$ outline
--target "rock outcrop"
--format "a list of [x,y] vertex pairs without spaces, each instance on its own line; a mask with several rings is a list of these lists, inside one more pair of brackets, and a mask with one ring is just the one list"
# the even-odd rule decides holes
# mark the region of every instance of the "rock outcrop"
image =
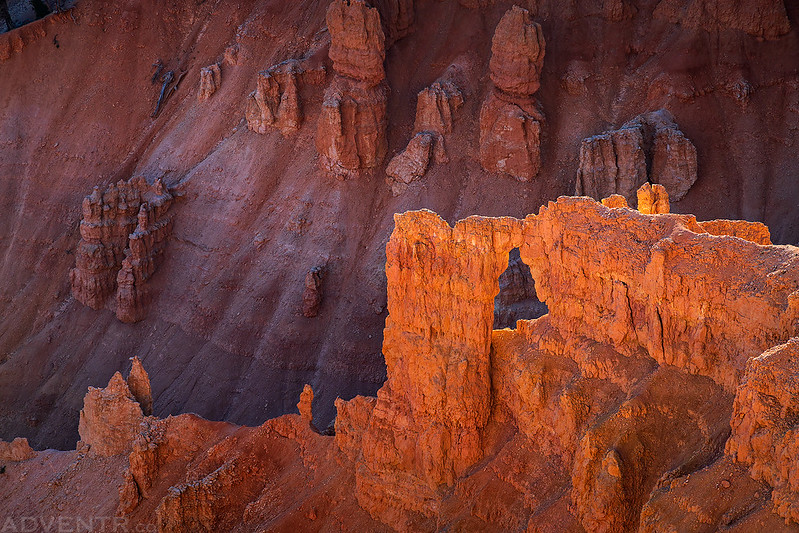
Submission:
[[[395,216],[396,227],[387,246],[388,305],[390,312],[385,328],[383,349],[389,377],[380,392],[364,434],[341,437],[344,442],[361,442],[362,448],[356,460],[359,503],[373,515],[387,523],[403,522],[398,509],[406,508],[429,518],[437,513],[441,487],[449,486],[470,467],[482,458],[481,430],[487,423],[491,407],[490,351],[495,297],[499,290],[497,279],[508,265],[508,252],[520,242],[520,221],[508,218],[484,219],[473,217],[460,222],[453,228],[431,211],[418,211]],[[337,424],[337,434],[349,428],[362,428],[361,424]],[[425,291],[417,290],[420,279],[425,279]]]
[[[648,495],[666,472],[711,462],[723,445],[732,408],[732,396],[747,360],[771,345],[788,339],[799,328],[799,255],[794,249],[762,246],[734,236],[709,234],[692,216],[667,214],[668,199],[661,185],[641,187],[652,198],[646,214],[621,206],[611,208],[585,198],[561,198],[524,219],[470,217],[451,228],[433,213],[422,211],[396,215],[396,227],[387,247],[388,309],[384,343],[388,379],[375,400],[337,401],[336,440],[342,452],[355,461],[358,502],[376,518],[394,527],[426,529],[442,511],[448,488],[458,491],[470,467],[480,461],[493,442],[487,423],[493,417],[511,416],[529,442],[570,469],[574,515],[587,530],[623,531],[635,527]],[[497,279],[508,263],[508,251],[517,246],[535,281],[536,295],[548,304],[549,314],[532,322],[520,321],[518,330],[491,331],[493,298],[498,293]],[[694,406],[703,402],[716,407],[697,413]]]
[[730,0],[661,0],[654,11],[654,16],[691,28],[701,28],[709,32],[716,32],[728,29],[737,29],[759,38],[776,39],[790,30],[790,24],[783,0],[760,0],[745,2],[737,2]]
[[656,184],[644,183],[637,191],[638,207],[638,211],[645,214],[668,214],[670,211],[670,203],[669,196],[666,190],[662,185]]
[[[641,188],[653,196],[648,214],[628,208],[622,196],[610,197],[605,205],[584,197],[562,197],[523,219],[470,217],[451,226],[427,210],[399,214],[386,251],[388,307],[383,349],[389,377],[375,397],[336,401],[335,438],[319,434],[312,426],[313,389],[306,385],[297,404],[300,415],[285,415],[255,427],[241,427],[185,414],[160,420],[142,413],[150,395],[146,373],[135,358],[127,384],[117,372],[106,389],[89,389],[78,429],[90,453],[67,467],[76,481],[119,471],[117,512],[128,522],[165,531],[268,530],[458,530],[679,531],[688,530],[795,531],[799,488],[796,465],[799,414],[799,248],[761,244],[768,234],[752,222],[712,221],[706,228],[692,216],[663,213],[664,188],[647,184]],[[516,329],[492,329],[496,295],[511,264],[510,253],[530,269],[536,296],[547,303],[549,313],[534,320],[519,320]],[[58,461],[32,461],[7,467],[14,483],[50,478],[60,484],[65,475],[48,469]],[[517,295],[532,296],[531,287],[514,283]],[[54,491],[47,491],[39,501],[51,505]]]
[[386,131],[387,123],[386,109],[388,93],[383,64],[385,57],[385,39],[378,11],[370,7],[362,0],[334,0],[328,9],[327,22],[331,38],[330,56],[336,76],[325,92],[322,109],[318,124],[316,143],[322,168],[341,179],[367,172],[382,163],[387,151]]
[[90,452],[105,457],[130,452],[134,439],[139,432],[141,424],[146,420],[141,407],[120,373],[116,371],[105,388],[90,387],[84,399],[84,406],[80,412],[79,431],[82,443],[89,446]]
[[309,384],[305,384],[298,403],[297,405],[301,418],[308,423],[313,423],[312,404],[313,406],[314,393],[312,388]]
[[619,129],[584,139],[580,149],[580,164],[577,175],[576,194],[590,196],[598,200],[617,193],[626,198],[629,204],[635,206],[637,189],[647,181],[664,186],[673,202],[681,200],[697,179],[697,162],[696,149],[677,127],[670,113],[664,109],[654,112],[640,115],[624,125]]
[[305,279],[305,288],[303,294],[303,304],[302,308],[304,316],[310,318],[317,316],[322,302],[322,287],[324,272],[324,268],[320,266],[314,266],[307,273]]
[[200,69],[200,84],[197,95],[198,101],[202,102],[210,98],[221,86],[221,69],[219,64],[216,63]]
[[287,136],[299,130],[303,120],[300,90],[305,85],[321,85],[326,77],[323,66],[310,67],[307,61],[290,59],[259,73],[256,82],[256,89],[248,96],[246,115],[248,128],[257,133],[265,134],[270,126],[280,130],[283,135]]
[[772,497],[775,512],[789,521],[799,523],[799,434],[799,338],[792,338],[787,343],[773,348],[760,355],[749,360],[745,374],[737,389],[731,422],[732,433],[726,445],[726,453],[739,463],[749,466],[753,478],[765,481],[773,488]]
[[167,239],[171,233],[172,221],[168,211],[174,198],[158,179],[151,186],[141,176],[109,185],[103,194],[98,187],[83,202],[83,218],[80,225],[81,238],[76,256],[76,267],[70,271],[72,293],[76,300],[94,309],[102,309],[114,293],[117,317],[124,322],[134,322],[144,318],[147,299],[146,281],[152,276],[160,262]]
[[413,135],[406,148],[391,160],[386,169],[387,179],[395,196],[405,191],[408,184],[422,177],[426,172],[433,158],[436,163],[449,163],[443,136],[452,132],[453,113],[463,105],[462,94],[452,81],[437,81],[417,94],[417,104]]
[[540,86],[540,79],[545,51],[545,43],[541,26],[533,21],[528,10],[515,6],[503,16],[496,29],[492,42],[492,54],[489,67],[494,86],[482,106],[480,116],[480,162],[487,171],[506,173],[519,180],[529,181],[537,175],[541,165],[540,148],[544,116],[533,96]]
[[131,360],[132,364],[131,369],[126,382],[131,393],[139,404],[145,416],[152,415],[153,403],[152,395],[149,377],[138,357],[134,356]]
[[29,446],[27,438],[17,437],[11,442],[7,442],[0,440],[0,461],[7,462],[15,462],[24,461],[34,457],[38,454]]

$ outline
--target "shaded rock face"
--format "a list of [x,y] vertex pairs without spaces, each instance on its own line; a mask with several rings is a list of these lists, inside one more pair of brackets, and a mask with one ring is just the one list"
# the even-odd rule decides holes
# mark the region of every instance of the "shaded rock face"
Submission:
[[200,102],[207,100],[221,87],[221,69],[219,64],[215,63],[200,70],[200,84],[197,97]]
[[678,23],[691,28],[701,28],[707,31],[718,31],[728,29],[737,29],[757,37],[768,39],[775,39],[789,31],[790,25],[783,0],[758,0],[747,2],[731,2],[727,0],[712,0],[708,1],[692,0],[660,0],[654,12],[655,17],[662,18],[674,23]]
[[589,196],[598,199],[618,194],[626,198],[629,204],[635,206],[637,189],[647,181],[664,186],[673,202],[682,199],[697,179],[697,162],[696,149],[677,127],[670,113],[664,109],[654,112],[640,115],[627,123],[619,129],[584,139],[580,149],[580,164],[577,175],[576,194]]
[[150,186],[141,176],[109,185],[103,194],[97,187],[83,202],[83,216],[80,226],[81,240],[78,246],[75,268],[70,271],[71,291],[76,300],[94,309],[102,309],[114,294],[117,318],[125,322],[135,322],[144,318],[148,299],[147,281],[154,273],[162,258],[165,246],[172,229],[172,220],[168,213],[173,197],[158,179]]
[[390,48],[394,42],[412,33],[414,28],[415,14],[415,0],[373,0],[372,4],[379,12],[386,41],[386,49]]
[[384,80],[385,39],[377,10],[368,6],[361,0],[335,0],[328,9],[327,22],[331,37],[330,57],[336,74],[332,83],[326,90],[317,128],[316,143],[322,168],[341,179],[358,175],[381,164],[387,152],[387,142],[386,137],[388,88]]
[[324,268],[320,266],[315,266],[310,269],[305,278],[305,288],[303,294],[303,316],[310,318],[317,316],[322,302],[322,287],[324,272]]
[[749,466],[753,478],[764,481],[773,487],[772,498],[775,512],[788,520],[799,523],[799,466],[797,462],[799,451],[799,338],[793,338],[788,343],[772,348],[758,357],[749,360],[745,374],[737,389],[731,422],[732,433],[726,444],[726,453],[738,462]]
[[480,160],[483,167],[490,172],[502,172],[523,181],[529,181],[537,175],[541,165],[540,155],[541,127],[544,117],[532,95],[538,90],[545,51],[545,43],[541,26],[533,21],[527,10],[514,6],[503,17],[496,28],[492,43],[492,54],[489,66],[494,87],[483,104],[480,114]]
[[386,170],[387,180],[395,196],[405,191],[410,183],[423,177],[433,160],[437,163],[449,163],[443,136],[452,132],[453,113],[463,105],[462,94],[452,81],[438,81],[419,92],[417,96],[417,104],[413,135],[405,150],[396,155],[389,163]]
[[258,74],[255,91],[248,96],[246,115],[248,128],[257,133],[266,133],[269,127],[276,127],[285,136],[295,133],[301,126],[303,119],[300,91],[303,84],[320,85],[324,82],[325,72],[323,67],[310,67],[303,61],[291,59],[274,66]]

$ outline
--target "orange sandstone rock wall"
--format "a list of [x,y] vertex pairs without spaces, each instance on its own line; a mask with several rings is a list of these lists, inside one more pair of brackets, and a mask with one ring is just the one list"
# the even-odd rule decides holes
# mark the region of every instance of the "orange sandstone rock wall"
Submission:
[[[714,223],[712,235],[690,215],[644,214],[624,206],[610,207],[586,198],[563,197],[524,219],[471,217],[452,226],[427,210],[399,214],[386,251],[389,313],[383,342],[389,377],[375,398],[339,399],[334,438],[313,429],[313,390],[306,386],[297,405],[300,415],[286,415],[251,428],[184,415],[162,419],[146,416],[151,396],[147,374],[135,358],[127,382],[115,373],[106,389],[89,389],[79,423],[83,446],[52,462],[48,452],[15,454],[7,474],[29,495],[43,490],[26,478],[60,480],[68,470],[75,490],[88,495],[99,463],[116,479],[115,511],[129,522],[171,531],[352,529],[429,531],[438,530],[653,531],[674,530],[793,531],[797,523],[796,433],[799,398],[796,363],[798,251],[795,247],[763,245],[722,232],[740,232],[745,223]],[[536,294],[549,306],[549,314],[534,320],[520,320],[517,329],[492,330],[494,301],[511,250],[518,247],[535,280]],[[15,517],[27,504],[0,484],[1,507]],[[38,501],[66,505],[53,491]],[[109,504],[108,494],[94,497],[98,510]]]

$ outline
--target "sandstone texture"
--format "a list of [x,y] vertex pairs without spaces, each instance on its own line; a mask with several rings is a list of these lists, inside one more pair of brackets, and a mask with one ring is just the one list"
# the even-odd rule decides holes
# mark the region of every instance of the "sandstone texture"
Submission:
[[0,441],[0,461],[7,462],[14,461],[12,462],[24,461],[36,456],[36,452],[29,446],[27,439],[19,437],[10,442]]
[[329,5],[326,18],[331,40],[329,54],[335,73],[334,80],[326,90],[317,129],[316,142],[322,168],[342,179],[373,169],[382,163],[387,151],[386,133],[388,88],[385,79],[384,61],[386,44],[378,10],[369,6],[362,0],[336,0]]
[[307,65],[307,61],[287,60],[258,74],[255,90],[248,96],[246,115],[248,128],[257,133],[266,133],[269,127],[276,127],[285,136],[297,132],[302,124],[303,118],[300,90],[305,85],[320,85],[324,82],[325,74],[323,67],[312,68]]
[[[116,495],[98,498],[96,506],[112,505],[131,524],[151,525],[163,531],[352,529],[432,531],[448,528],[455,530],[647,531],[680,530],[791,531],[797,528],[796,431],[799,311],[799,248],[752,242],[765,235],[750,223],[713,221],[711,234],[691,215],[670,214],[657,205],[668,200],[662,185],[641,187],[655,200],[633,211],[619,196],[612,207],[584,197],[562,197],[525,218],[472,216],[452,226],[428,209],[399,214],[386,250],[388,309],[383,347],[389,377],[376,396],[336,401],[335,437],[321,435],[312,427],[314,390],[306,383],[297,404],[300,415],[285,415],[251,428],[185,414],[163,419],[145,416],[139,398],[151,398],[147,374],[135,357],[127,383],[117,372],[105,389],[89,388],[80,420],[80,434],[89,451],[55,452],[72,458],[73,489],[81,491],[101,460],[116,474]],[[498,296],[509,301],[535,298],[547,303],[547,315],[517,321],[516,328],[493,329]],[[54,479],[63,474],[37,462],[42,452],[25,462],[35,479]],[[19,497],[9,495],[2,505],[16,513]],[[25,484],[25,475],[12,462],[10,474]]]
[[80,224],[81,238],[76,256],[75,267],[70,273],[72,293],[76,300],[94,309],[102,309],[114,294],[117,317],[124,322],[136,322],[144,317],[148,299],[147,282],[161,262],[167,240],[172,230],[172,219],[168,212],[174,198],[158,179],[151,186],[141,177],[110,184],[103,194],[97,186],[83,201],[83,217]]
[[218,90],[221,85],[221,69],[219,64],[216,63],[200,69],[200,84],[197,95],[198,101],[202,102],[210,98],[216,90]]
[[589,196],[598,199],[617,194],[626,198],[629,204],[635,205],[637,189],[647,182],[663,185],[673,201],[681,200],[697,179],[697,156],[695,148],[679,129],[668,111],[662,110],[638,116],[619,129],[584,139],[580,149],[580,166],[577,173],[576,194]]
[[463,96],[452,81],[438,81],[418,93],[413,136],[404,150],[392,158],[386,169],[387,179],[395,196],[405,191],[408,184],[423,177],[433,160],[437,163],[446,163],[450,161],[446,151],[444,135],[452,132],[453,113],[463,105]]
[[[741,20],[696,27],[655,14],[658,4],[689,8],[691,2],[520,2],[550,41],[533,104],[499,90],[491,82],[491,36],[512,3],[462,0],[414,2],[412,31],[387,48],[404,17],[374,1],[387,46],[383,68],[392,92],[385,99],[386,149],[383,163],[345,175],[371,174],[375,179],[329,180],[314,138],[324,110],[322,86],[298,84],[302,124],[296,133],[256,135],[242,121],[259,72],[290,58],[309,70],[326,67],[325,87],[335,83],[325,2],[176,2],[80,0],[73,9],[0,36],[0,439],[26,438],[38,456],[22,462],[0,462],[0,516],[17,520],[25,516],[113,517],[123,483],[127,502],[138,499],[138,489],[124,481],[130,455],[103,456],[75,448],[86,386],[103,386],[138,353],[151,376],[155,415],[191,413],[221,423],[178,462],[165,461],[129,516],[132,529],[156,529],[156,509],[171,487],[196,486],[182,491],[187,525],[194,507],[213,517],[215,530],[362,531],[397,529],[471,531],[577,531],[601,522],[652,531],[780,531],[797,527],[773,511],[775,488],[724,452],[735,395],[751,359],[793,338],[790,245],[799,243],[796,134],[799,124],[797,8],[783,1],[787,26],[768,15],[753,34],[741,30],[750,7],[767,16],[769,2],[702,2],[691,8],[708,20],[727,10]],[[647,215],[635,211],[637,196],[611,206],[555,202],[567,223],[544,217],[556,230],[545,253],[537,248],[497,283],[491,319],[507,316],[506,329],[491,331],[491,413],[480,429],[480,461],[432,492],[413,466],[389,465],[410,486],[373,505],[384,516],[397,515],[389,527],[359,505],[355,466],[387,373],[381,345],[387,313],[386,245],[397,213],[429,207],[450,224],[471,214],[522,218],[575,189],[581,139],[619,127],[642,112],[667,108],[697,152],[697,180],[680,201],[671,192],[671,214]],[[146,281],[149,302],[144,320],[128,326],[115,319],[117,283],[127,241],[115,253],[108,238],[97,271],[84,271],[86,288],[108,286],[96,312],[72,296],[69,273],[81,256],[79,204],[92,189],[134,177],[160,178],[172,196],[173,231],[157,272]],[[452,80],[465,99],[444,138],[448,165],[431,159],[424,176],[395,198],[384,182],[386,163],[414,138],[417,93],[433,85],[452,64],[462,72]],[[532,115],[544,108],[537,178],[524,182],[503,178],[480,165],[480,109],[490,93]],[[335,398],[343,398],[336,437],[316,434],[298,416],[269,424],[257,437],[262,446],[235,457],[234,482],[249,483],[248,470],[267,473],[243,491],[226,476],[215,490],[214,473],[263,421],[293,412],[305,383],[314,387],[314,424],[327,428],[336,415]],[[314,320],[300,315],[307,269],[329,258],[322,308]],[[354,144],[368,145],[347,124],[371,125],[369,113],[347,118],[348,96],[342,95],[342,152],[370,161]],[[150,81],[158,58],[168,72],[187,73],[153,121],[161,85]],[[203,104],[197,102],[200,69],[221,61],[225,86]],[[529,281],[549,313],[531,322],[511,316],[518,306],[504,291],[532,302]],[[563,262],[555,283],[531,269],[529,280],[520,265]],[[440,509],[433,517],[401,505],[434,494],[424,508]],[[206,463],[205,452],[240,429],[240,433]],[[695,213],[697,220],[743,219],[750,222],[692,222],[677,213]],[[120,242],[137,229],[138,209]],[[525,136],[513,134],[514,145],[529,150]],[[162,515],[179,529],[183,514]]]
[[745,374],[737,389],[731,422],[732,433],[726,445],[726,451],[735,461],[749,466],[753,478],[765,481],[773,488],[772,497],[775,512],[790,522],[799,523],[799,465],[796,460],[799,449],[799,356],[799,339],[794,338],[787,343],[773,348],[756,357],[749,360]]
[[494,87],[484,102],[480,114],[480,160],[483,167],[490,172],[502,172],[522,181],[529,181],[537,175],[541,166],[540,148],[541,142],[541,127],[544,117],[532,95],[539,89],[545,51],[545,43],[541,26],[534,21],[527,10],[514,6],[502,18],[496,28],[492,42],[492,53],[489,68]]
[[80,413],[79,431],[82,443],[88,446],[93,453],[103,456],[110,456],[130,452],[133,439],[138,433],[141,425],[144,421],[144,416],[140,405],[136,400],[122,376],[118,371],[113,375],[105,389],[90,387],[84,399],[84,406]]

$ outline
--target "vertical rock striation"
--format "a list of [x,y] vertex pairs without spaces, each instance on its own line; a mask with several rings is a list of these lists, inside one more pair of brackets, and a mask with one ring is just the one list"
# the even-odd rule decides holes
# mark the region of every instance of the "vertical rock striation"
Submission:
[[341,179],[359,175],[381,164],[387,151],[386,128],[388,87],[384,80],[385,39],[378,11],[370,7],[362,0],[334,0],[328,9],[327,22],[331,38],[330,56],[336,76],[325,92],[322,109],[318,124],[316,143],[322,168]]
[[529,181],[537,175],[541,165],[540,155],[541,129],[544,117],[533,95],[539,88],[545,50],[545,43],[541,26],[533,21],[528,10],[515,6],[503,16],[496,29],[492,42],[492,55],[489,66],[494,87],[484,102],[480,114],[480,160],[484,168],[491,172],[502,172],[522,181]]
[[267,70],[259,73],[256,82],[256,90],[249,95],[247,101],[246,119],[249,129],[257,133],[265,134],[270,126],[280,130],[283,135],[287,136],[299,130],[303,120],[303,115],[300,94],[301,87],[306,84],[318,85],[324,82],[325,72],[323,67],[310,68],[305,61],[290,59],[271,67]]
[[216,63],[200,69],[200,84],[197,97],[200,102],[208,100],[221,86],[221,69],[219,64]]
[[749,466],[753,478],[767,482],[773,488],[772,497],[774,509],[780,516],[799,523],[799,434],[799,338],[792,338],[785,344],[777,346],[750,360],[742,380],[737,389],[731,421],[732,433],[726,445],[726,453],[738,462]]
[[695,148],[679,129],[668,111],[660,110],[655,112],[640,115],[616,130],[603,133],[583,140],[580,149],[580,165],[577,172],[576,195],[588,195],[598,200],[617,193],[626,198],[630,205],[635,205],[636,191],[647,182],[663,185],[673,201],[681,200],[697,179],[697,157]]
[[413,135],[405,150],[392,158],[386,169],[387,179],[395,196],[405,191],[408,184],[422,177],[426,173],[432,158],[438,163],[449,162],[444,142],[444,135],[452,132],[453,113],[463,105],[463,95],[451,80],[440,80],[419,92],[417,98],[417,104]]
[[114,294],[117,317],[124,322],[135,322],[144,318],[147,298],[146,283],[155,271],[162,257],[167,238],[171,234],[172,220],[168,213],[173,197],[158,178],[151,186],[141,176],[111,184],[102,195],[98,187],[83,201],[83,218],[80,225],[81,239],[76,256],[76,267],[70,271],[72,294],[80,302],[94,309],[102,309]]
[[[473,217],[460,222],[453,228],[431,211],[418,211],[395,216],[396,228],[387,246],[388,307],[390,312],[384,333],[384,351],[388,374],[387,382],[379,392],[367,427],[361,435],[336,436],[343,442],[361,442],[361,451],[356,461],[359,503],[375,517],[395,524],[397,510],[405,507],[427,517],[436,514],[439,487],[449,485],[482,457],[481,430],[487,422],[491,408],[489,359],[495,295],[499,292],[498,278],[508,265],[508,252],[520,242],[520,221],[510,218],[484,219]],[[348,427],[362,428],[364,424],[358,423]],[[347,428],[337,425],[337,434]],[[422,279],[426,289],[418,290]]]

